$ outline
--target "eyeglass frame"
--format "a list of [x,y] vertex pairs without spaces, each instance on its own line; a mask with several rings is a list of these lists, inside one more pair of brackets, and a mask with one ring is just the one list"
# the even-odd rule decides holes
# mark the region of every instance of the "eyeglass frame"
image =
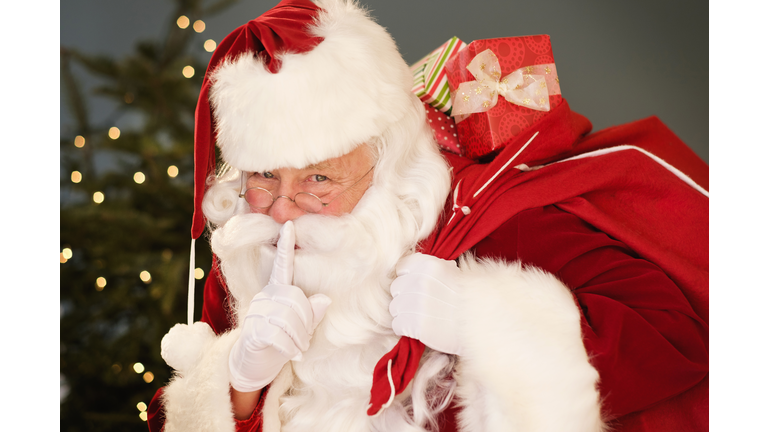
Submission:
[[[326,203],[322,201],[322,199],[316,195],[310,192],[301,191],[296,193],[293,198],[284,195],[280,195],[276,197],[268,190],[262,187],[256,187],[248,188],[239,193],[239,197],[245,199],[247,204],[251,206],[251,205],[245,197],[245,195],[249,190],[256,189],[262,190],[268,193],[272,198],[272,202],[269,206],[263,207],[251,207],[253,208],[259,210],[269,210],[279,198],[284,198],[296,204],[296,196],[300,194],[310,195],[318,200],[322,206],[320,210],[326,207],[349,190],[358,184],[375,168],[375,163],[363,176],[350,186],[345,189],[335,197]],[[241,191],[247,182],[245,174],[241,178]],[[308,211],[299,206],[302,211],[309,213],[318,213],[316,212]]]

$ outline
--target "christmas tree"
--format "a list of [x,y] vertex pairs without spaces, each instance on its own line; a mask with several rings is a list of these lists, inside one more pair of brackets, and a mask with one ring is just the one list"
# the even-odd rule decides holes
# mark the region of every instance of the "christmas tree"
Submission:
[[[62,171],[67,175],[61,180],[60,239],[61,334],[60,365],[62,394],[60,416],[61,431],[146,431],[146,409],[156,390],[170,380],[171,370],[160,357],[160,340],[175,323],[185,322],[193,195],[193,138],[194,110],[208,58],[216,43],[197,36],[205,19],[236,1],[178,0],[163,40],[138,42],[134,52],[122,58],[90,55],[65,46],[61,48],[61,90],[75,124],[63,125],[60,150]],[[79,65],[100,82],[95,93],[114,102],[115,110],[106,122],[94,125],[82,84],[73,73],[73,65]],[[196,258],[195,271],[198,312],[202,301],[202,280],[212,261],[208,248],[200,247]],[[133,126],[121,130],[113,125],[129,117]]]

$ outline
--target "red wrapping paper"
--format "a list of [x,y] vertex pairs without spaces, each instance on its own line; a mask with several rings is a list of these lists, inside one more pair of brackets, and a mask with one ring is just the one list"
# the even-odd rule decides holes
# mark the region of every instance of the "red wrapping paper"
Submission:
[[[500,97],[497,104],[487,112],[471,114],[468,118],[457,124],[458,138],[461,148],[462,156],[476,160],[483,157],[496,154],[515,137],[528,131],[532,125],[557,107],[562,101],[561,94],[549,95],[551,111],[547,112],[535,110],[513,104]],[[476,40],[447,61],[445,67],[450,88],[453,93],[462,82],[475,81],[475,77],[465,68],[475,56],[487,49],[491,49],[499,60],[503,77],[522,67],[554,63],[549,35],[529,36]]]
[[453,118],[424,102],[424,104],[428,123],[434,133],[434,137],[440,148],[455,154],[461,154],[456,125]]

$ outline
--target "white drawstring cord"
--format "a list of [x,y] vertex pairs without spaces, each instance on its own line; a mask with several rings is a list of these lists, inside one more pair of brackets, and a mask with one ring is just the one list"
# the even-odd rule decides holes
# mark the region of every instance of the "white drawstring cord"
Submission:
[[[395,396],[395,388],[391,370],[392,366],[392,359],[389,359],[387,366],[387,376],[390,386],[391,393],[389,399],[380,409],[376,414],[371,417],[377,417],[387,408],[393,403]],[[369,404],[368,408],[370,408],[372,404]]]
[[475,198],[495,179],[501,172],[505,170],[508,165],[531,143],[534,138],[538,135],[539,131],[537,131],[528,141],[525,145],[520,148],[517,153],[513,156],[482,186],[479,190],[474,193],[473,198]]
[[[600,156],[626,150],[636,150],[648,157],[666,169],[690,186],[703,195],[709,198],[709,192],[695,182],[689,177],[681,171],[654,154],[636,146],[625,144],[598,150],[582,154],[554,162],[545,166],[553,165],[559,163],[586,158]],[[542,166],[530,168],[535,169],[541,168]]]
[[[538,135],[539,131],[537,131],[516,153],[477,191],[473,194],[473,199],[477,197],[501,172],[505,170],[508,165],[532,142],[534,138]],[[459,206],[457,201],[458,197],[459,186],[462,180],[459,180],[453,192],[453,212],[449,220],[446,225],[449,225],[455,216],[457,210],[461,210],[464,215],[468,215],[472,212],[469,206]],[[517,167],[527,167],[524,163]]]
[[[463,179],[458,181],[454,190],[453,197],[453,214],[452,212],[451,217],[449,220],[446,225],[449,225],[453,219],[456,213],[456,210],[460,207],[457,205],[457,201],[459,186],[460,184]],[[464,206],[467,210],[464,215],[469,214],[469,208],[465,206]]]
[[195,300],[194,296],[195,292],[195,280],[194,276],[195,266],[194,268],[195,260],[195,241],[194,237],[191,241],[190,256],[189,272],[188,293],[188,308],[187,312],[188,324],[192,325],[194,321],[194,304]]

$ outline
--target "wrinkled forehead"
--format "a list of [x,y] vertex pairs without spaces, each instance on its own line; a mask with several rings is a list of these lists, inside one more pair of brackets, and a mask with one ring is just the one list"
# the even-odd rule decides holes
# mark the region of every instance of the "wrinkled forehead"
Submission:
[[245,170],[246,173],[261,172],[278,172],[287,170],[305,172],[316,172],[328,175],[344,176],[345,175],[354,174],[362,169],[366,171],[370,169],[376,162],[376,153],[372,146],[365,143],[356,146],[351,151],[340,156],[326,159],[314,163],[310,163],[299,167],[283,166],[257,171]]

